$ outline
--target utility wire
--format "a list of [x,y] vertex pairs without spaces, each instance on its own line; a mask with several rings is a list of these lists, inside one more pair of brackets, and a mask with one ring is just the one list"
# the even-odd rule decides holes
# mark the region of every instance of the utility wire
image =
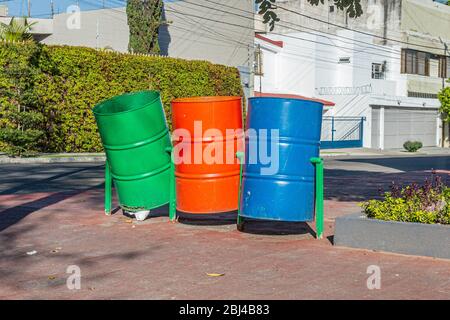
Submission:
[[[221,33],[215,30],[211,29],[197,21],[196,21],[192,19],[189,20],[198,25],[200,25],[200,28],[207,30],[212,33],[216,34],[228,40],[244,46],[247,47],[247,44],[246,44]],[[178,13],[178,17],[182,20],[187,21],[187,18],[185,17],[184,16],[185,13],[173,9],[174,11]]]
[[383,40],[400,43],[414,46],[426,48],[431,49],[442,49],[442,48],[431,46],[416,44],[405,41],[394,39],[363,31],[354,29],[327,21],[325,21],[321,19],[309,16],[293,10],[285,8],[279,5],[275,7],[295,14],[301,16],[305,17],[309,19],[317,21],[328,24],[334,26],[338,28],[344,29],[362,34],[375,37]]
[[[233,23],[216,20],[205,17],[192,14],[185,13],[181,13],[176,10],[166,8],[165,10],[169,12],[179,13],[185,16],[189,16],[209,21],[211,21],[231,26],[248,29],[254,31],[254,29],[249,27]],[[325,43],[313,40],[300,37],[296,37],[291,35],[278,33],[272,33],[271,34],[279,35],[284,37],[291,38],[313,43],[320,44],[328,46],[331,46],[345,50],[351,50],[355,52],[360,52],[364,50],[357,51],[351,48],[340,46],[335,44]],[[398,57],[388,56],[378,53],[371,53],[371,54],[391,59],[402,60]],[[244,17],[249,18],[249,17],[236,14],[231,12],[225,11],[225,13],[236,15]],[[224,11],[219,9],[203,6],[210,9],[215,10]],[[399,55],[400,52],[388,52]],[[238,9],[238,10],[250,13],[249,11],[241,10],[243,9]],[[372,46],[378,46],[372,44],[366,43]],[[114,11],[119,11],[112,8],[110,9]],[[208,2],[215,3],[215,2],[207,0]],[[225,6],[223,3],[219,5]],[[432,49],[440,49],[434,47]],[[182,1],[188,3],[188,1]],[[81,1],[87,2],[86,0]],[[301,30],[300,30],[302,32],[306,32]],[[332,35],[335,37],[337,35]],[[243,45],[242,43],[239,44]]]
[[[309,32],[304,30],[294,28],[290,26],[285,25],[281,23],[277,23],[277,25],[293,30],[326,38],[331,41],[330,37],[323,35],[326,34],[330,35],[336,38],[340,38],[352,41],[353,43],[348,42],[339,40],[344,43],[351,44],[356,43],[354,42],[360,43],[376,48],[381,51],[389,53],[401,53],[397,50],[392,50],[384,46],[378,45],[364,41],[330,33],[305,26],[289,22],[286,22],[292,25],[305,29],[315,31],[316,33]],[[247,13],[252,14],[252,18],[247,15],[243,15],[226,11],[216,8],[210,7],[196,3],[191,2],[184,0],[180,1],[186,3],[193,5],[218,11],[233,15],[242,17],[248,19],[254,20],[253,12],[242,10]],[[217,4],[219,4],[214,2],[206,0],[206,1]],[[323,34],[317,34],[317,32],[321,33]],[[223,4],[219,5],[227,6]]]
[[[312,17],[293,10],[288,9],[278,5],[274,8],[279,8],[286,11],[317,21],[340,28],[344,29],[358,33],[390,41],[414,46],[421,47],[438,50],[443,48],[438,47],[416,44],[405,41],[389,38],[381,36],[367,32],[354,29],[317,18]],[[360,42],[365,43],[372,46],[380,47],[386,49],[384,46],[373,44],[368,43],[363,41],[332,34],[320,30],[314,29],[300,25],[289,22],[288,23],[299,26],[303,28],[311,29],[322,33],[329,34],[335,37],[339,37],[348,39],[352,41]],[[218,5],[238,10],[242,12],[250,13],[249,11],[241,9],[235,8],[231,6],[209,0],[205,0],[205,1]],[[282,27],[291,28],[289,27],[278,23],[277,25],[284,26]],[[271,32],[275,35],[276,33]]]
[[[271,34],[279,35],[285,37],[289,38],[296,39],[312,43],[335,47],[348,50],[352,50],[352,48],[345,47],[333,44],[321,42],[309,39],[307,39],[286,34],[272,32]],[[227,22],[211,19],[197,15],[185,13],[182,13],[185,15],[195,17],[197,18],[215,22],[228,25],[246,29],[254,30],[253,28],[249,28],[249,27],[229,22]],[[400,60],[400,57],[389,56],[374,52],[373,55],[375,55],[391,59],[396,59]],[[173,10],[169,9],[164,9],[169,12],[174,12]]]

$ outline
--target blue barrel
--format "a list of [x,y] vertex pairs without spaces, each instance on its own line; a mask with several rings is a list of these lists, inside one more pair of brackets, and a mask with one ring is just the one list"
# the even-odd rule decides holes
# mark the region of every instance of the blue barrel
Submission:
[[[265,97],[249,98],[247,127],[245,163],[243,171],[241,202],[241,216],[247,218],[262,219],[282,221],[312,221],[314,217],[315,171],[314,165],[310,163],[310,158],[319,156],[323,106],[320,102],[306,100]],[[276,156],[272,157],[271,165],[260,158],[261,152],[265,155],[272,156],[270,151],[272,142],[278,151],[278,164],[274,164]],[[271,129],[278,129],[279,135],[278,139],[270,134]],[[263,173],[262,169],[272,166],[271,174]],[[264,142],[264,133],[261,129],[267,129],[268,142]],[[255,162],[255,151],[258,146],[258,160]],[[256,132],[257,136],[251,134]]]

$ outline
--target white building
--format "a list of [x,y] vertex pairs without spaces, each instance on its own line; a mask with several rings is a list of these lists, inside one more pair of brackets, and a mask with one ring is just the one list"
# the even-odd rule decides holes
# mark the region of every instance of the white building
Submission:
[[[444,43],[450,43],[450,7],[430,1],[404,0],[390,1],[388,6],[384,1],[368,0],[362,1],[366,14],[351,23],[332,6],[312,7],[303,0],[284,1],[279,5],[289,10],[277,9],[281,20],[273,33],[258,33],[255,38],[257,64],[255,82],[256,91],[290,94],[296,94],[328,100],[335,103],[334,107],[325,108],[322,139],[324,146],[335,147],[361,146],[382,149],[400,148],[408,140],[419,140],[426,146],[439,146],[442,142],[442,122],[439,116],[437,94],[443,85],[443,78],[450,77],[450,59],[444,55]],[[380,13],[379,22],[370,12]],[[292,12],[300,12],[305,15],[300,17]]]

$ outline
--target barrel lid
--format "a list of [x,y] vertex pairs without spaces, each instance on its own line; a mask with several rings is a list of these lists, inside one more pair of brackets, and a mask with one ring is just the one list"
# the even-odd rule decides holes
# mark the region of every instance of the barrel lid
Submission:
[[[113,115],[122,114],[134,111],[144,108],[154,103],[155,101],[160,100],[160,95],[159,91],[153,90],[140,90],[142,91],[137,91],[123,94],[104,100],[97,104],[93,109],[93,114],[100,116],[108,116]],[[143,99],[148,97],[144,96],[149,96],[144,103],[138,100]]]
[[240,100],[243,98],[239,96],[197,96],[195,97],[188,97],[178,98],[173,100],[172,103],[203,103],[222,102],[229,101]]
[[295,94],[275,93],[267,93],[265,92],[263,93],[255,91],[254,94],[255,94],[254,98],[263,98],[263,97],[272,98],[292,99],[297,100],[308,101],[317,102],[323,105],[328,107],[332,107],[336,105],[335,104],[334,102],[318,98],[312,98],[300,95]]
[[276,100],[280,100],[289,101],[302,102],[320,107],[324,106],[324,104],[322,102],[304,99],[294,98],[275,97],[253,97],[249,98],[250,101],[261,100],[271,100],[269,99]]

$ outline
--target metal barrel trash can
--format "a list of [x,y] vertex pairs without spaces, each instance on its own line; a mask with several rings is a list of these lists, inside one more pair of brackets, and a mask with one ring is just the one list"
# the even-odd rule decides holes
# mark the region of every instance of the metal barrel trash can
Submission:
[[[247,134],[245,149],[245,164],[243,170],[240,210],[240,216],[246,218],[262,219],[284,221],[310,221],[314,220],[315,182],[315,168],[309,159],[319,156],[323,104],[314,101],[294,99],[261,97],[249,98],[249,107],[247,117],[247,127],[248,133],[255,131],[256,135]],[[252,148],[256,147],[269,150],[257,150],[260,156],[262,151],[270,155],[272,143],[276,152],[272,155],[271,164],[263,163],[259,159],[251,159]],[[262,168],[271,167],[270,174],[263,174]],[[263,129],[267,129],[267,141],[264,142],[265,136],[261,134]],[[272,129],[278,130],[278,138],[275,130],[271,135]]]
[[114,183],[121,207],[126,210],[133,211],[144,209],[149,210],[169,203],[170,167],[171,163],[170,154],[165,150],[172,146],[159,91],[140,91],[114,97],[96,105],[93,110]]
[[237,210],[238,206],[240,166],[235,154],[243,148],[242,111],[242,97],[217,96],[215,97],[197,97],[176,99],[172,101],[172,118],[176,184],[177,208],[181,212],[197,214],[206,214],[226,212]]

